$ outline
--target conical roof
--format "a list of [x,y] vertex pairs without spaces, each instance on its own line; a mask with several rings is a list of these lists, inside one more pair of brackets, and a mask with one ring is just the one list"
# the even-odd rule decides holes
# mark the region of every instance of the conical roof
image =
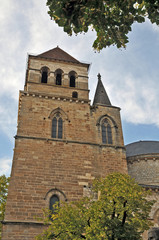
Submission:
[[97,105],[95,104],[102,105],[111,106],[111,103],[109,99],[105,89],[101,80],[101,76],[102,75],[98,74],[98,82],[94,98],[93,105]]
[[81,63],[76,59],[74,58],[70,55],[57,46],[57,47],[45,52],[41,54],[37,55],[37,57],[40,57],[45,58],[58,60],[63,61],[71,62],[76,63]]

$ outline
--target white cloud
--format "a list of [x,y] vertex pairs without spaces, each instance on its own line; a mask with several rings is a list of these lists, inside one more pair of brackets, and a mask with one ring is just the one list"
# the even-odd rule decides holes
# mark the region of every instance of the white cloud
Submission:
[[150,79],[147,83],[145,79],[146,79],[144,75],[139,79],[131,75],[127,75],[123,76],[122,75],[118,75],[118,81],[115,81],[115,85],[113,81],[109,82],[110,96],[113,96],[112,97],[114,105],[120,106],[122,109],[122,114],[123,120],[125,120],[128,122],[136,124],[155,124],[159,127],[158,111],[159,101],[158,94],[159,86],[155,84],[151,84],[153,80]]
[[0,175],[4,175],[3,174],[7,176],[10,176],[11,168],[11,159],[7,158],[3,157],[5,158],[1,158],[0,161]]
[[6,23],[7,21],[7,23],[11,20],[12,14],[16,7],[16,3],[14,4],[12,4],[12,0],[5,0],[7,1],[2,1],[1,3],[1,7],[0,22],[2,24],[4,24],[4,22]]
[[17,110],[16,105],[13,101],[12,104],[4,104],[4,106],[1,105],[0,108],[0,117],[1,115],[0,122],[0,130],[4,132],[3,133],[7,135],[7,136],[13,144],[13,137],[16,133],[17,117]]

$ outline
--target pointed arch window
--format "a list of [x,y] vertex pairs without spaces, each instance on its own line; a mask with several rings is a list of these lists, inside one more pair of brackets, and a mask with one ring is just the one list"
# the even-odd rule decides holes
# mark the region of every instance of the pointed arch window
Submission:
[[102,121],[101,127],[102,133],[102,143],[105,144],[113,144],[112,137],[112,131],[111,126],[108,121],[109,120],[105,119]]
[[48,75],[49,69],[47,67],[43,67],[41,70],[41,83],[47,83],[48,79]]
[[52,138],[55,138],[62,139],[63,133],[63,121],[60,114],[58,113],[53,117],[52,122]]

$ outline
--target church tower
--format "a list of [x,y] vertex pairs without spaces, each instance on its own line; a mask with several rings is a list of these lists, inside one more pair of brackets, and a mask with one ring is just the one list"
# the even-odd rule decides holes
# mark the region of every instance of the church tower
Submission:
[[60,202],[64,201],[77,200],[84,196],[88,195],[92,181],[95,177],[104,176],[112,172],[117,171],[127,173],[127,165],[121,125],[120,112],[120,108],[112,106],[103,85],[100,74],[98,77],[98,83],[92,107],[90,104],[88,84],[88,74],[89,64],[81,63],[58,47],[53,49],[36,56],[29,55],[24,90],[20,92],[19,100],[18,121],[17,135],[15,137],[15,145],[13,162],[8,196],[5,217],[3,224],[2,240],[33,240],[44,228],[43,223],[38,221],[36,217],[41,217],[43,208],[51,208],[53,202],[59,201]]

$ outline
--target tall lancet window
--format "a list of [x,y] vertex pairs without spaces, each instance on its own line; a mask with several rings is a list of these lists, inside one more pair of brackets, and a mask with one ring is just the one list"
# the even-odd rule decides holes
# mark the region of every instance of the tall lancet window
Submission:
[[108,140],[108,144],[112,144],[112,134],[111,127],[108,123],[107,128],[107,132]]
[[107,139],[106,136],[107,138],[106,133],[106,127],[103,123],[102,125],[102,143],[106,144],[107,143]]
[[63,121],[61,117],[60,113],[55,113],[57,114],[53,117],[52,122],[52,138],[56,138],[61,139],[63,138]]
[[112,132],[111,127],[107,119],[104,119],[102,122],[101,126],[102,134],[102,143],[105,144],[111,144],[113,143],[112,138]]

